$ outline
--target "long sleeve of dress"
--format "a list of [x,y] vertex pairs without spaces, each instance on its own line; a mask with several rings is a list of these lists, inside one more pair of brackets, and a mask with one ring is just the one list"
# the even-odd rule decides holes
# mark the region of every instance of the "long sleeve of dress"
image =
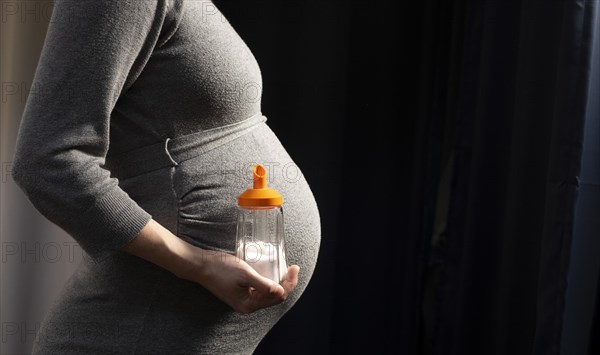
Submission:
[[117,101],[141,72],[159,38],[168,5],[166,1],[142,0],[86,0],[70,1],[56,0],[43,49],[19,129],[12,170],[13,179],[37,209],[48,219],[68,232],[94,260],[100,260],[118,250],[134,237],[151,220],[151,215],[143,209],[118,186],[118,180],[103,166],[108,149],[111,113]]

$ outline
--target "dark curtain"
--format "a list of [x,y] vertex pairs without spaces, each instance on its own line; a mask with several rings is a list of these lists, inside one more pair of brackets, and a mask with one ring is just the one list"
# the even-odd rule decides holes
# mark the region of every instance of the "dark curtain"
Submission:
[[322,222],[322,241],[319,263],[305,295],[262,342],[256,354],[394,353],[399,354],[555,354],[559,352],[580,171],[591,74],[592,46],[600,37],[592,35],[598,10],[598,1],[493,1],[469,0],[406,2],[292,1],[261,1],[215,1],[257,56],[263,75],[263,109],[272,127],[306,175],[319,205]]
[[[579,192],[575,210],[574,231],[571,254],[561,348],[561,354],[566,355],[589,354],[589,355],[600,354],[600,217],[600,58],[600,10],[596,15],[594,42],[585,127]],[[594,309],[596,316],[594,321]]]
[[427,240],[424,198],[428,184],[424,178],[435,180],[435,175],[426,176],[430,124],[419,124],[418,116],[421,20],[423,6],[396,1],[373,3],[317,0],[281,2],[271,1],[221,1],[216,3],[248,44],[257,58],[263,75],[263,111],[269,118],[269,124],[306,175],[319,205],[322,224],[322,243],[317,267],[308,289],[293,309],[277,324],[260,345],[257,354],[412,353],[417,350],[421,274],[425,265]]
[[575,205],[579,184],[583,136],[590,80],[590,62],[594,41],[593,34],[597,1],[535,1],[517,2],[466,2],[462,12],[466,15],[465,40],[461,49],[463,59],[456,121],[455,160],[445,245],[440,247],[443,260],[435,336],[436,354],[559,354]]

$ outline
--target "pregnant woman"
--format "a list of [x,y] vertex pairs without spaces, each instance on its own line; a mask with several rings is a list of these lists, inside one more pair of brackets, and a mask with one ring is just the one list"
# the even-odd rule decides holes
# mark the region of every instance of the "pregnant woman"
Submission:
[[[12,175],[39,212],[71,234],[87,254],[42,322],[32,351],[37,354],[209,354],[252,353],[262,338],[299,298],[313,274],[320,243],[320,221],[316,204],[306,180],[266,122],[260,106],[261,73],[252,53],[212,2],[203,0],[97,0],[69,1],[57,0],[19,131]],[[258,275],[249,265],[233,257],[238,195],[251,185],[252,168],[256,162],[268,167],[269,185],[283,194],[289,270],[285,279],[280,285]]]

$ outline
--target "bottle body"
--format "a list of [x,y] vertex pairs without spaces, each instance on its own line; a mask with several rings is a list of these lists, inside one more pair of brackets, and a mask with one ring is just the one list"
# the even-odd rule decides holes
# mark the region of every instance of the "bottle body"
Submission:
[[286,254],[284,231],[283,209],[279,206],[269,206],[265,207],[251,206],[239,206],[239,210],[236,237],[236,256],[246,262],[260,274],[279,283],[284,279],[287,271]]

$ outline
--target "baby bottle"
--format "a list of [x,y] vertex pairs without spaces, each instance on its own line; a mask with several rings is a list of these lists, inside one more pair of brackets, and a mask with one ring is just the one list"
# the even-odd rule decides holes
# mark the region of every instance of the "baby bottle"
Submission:
[[253,170],[253,188],[248,189],[238,197],[239,216],[237,224],[236,245],[236,256],[245,261],[260,274],[279,283],[285,278],[287,267],[285,255],[284,226],[282,204],[283,200],[281,194],[275,190],[267,187],[267,171],[263,165],[257,163]]

